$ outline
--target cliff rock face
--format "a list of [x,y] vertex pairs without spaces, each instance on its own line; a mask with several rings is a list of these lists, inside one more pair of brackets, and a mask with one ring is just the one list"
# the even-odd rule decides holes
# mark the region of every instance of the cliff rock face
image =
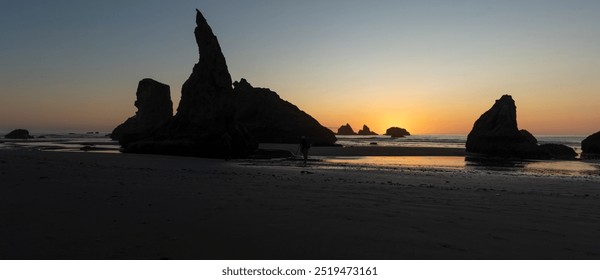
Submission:
[[407,129],[396,127],[391,127],[387,129],[385,135],[388,135],[392,137],[397,138],[408,136],[412,135],[406,130]]
[[356,135],[356,131],[355,133],[353,129],[349,124],[345,124],[347,125],[343,125],[339,128],[338,129],[337,135]]
[[24,129],[16,129],[5,135],[6,140],[7,139],[28,139],[33,138],[29,133],[29,131]]
[[363,125],[363,127],[360,131],[359,129],[358,135],[379,135],[376,133],[371,131],[369,127],[365,125]]
[[600,132],[597,132],[587,137],[583,140],[581,144],[583,153],[590,154],[600,154]]
[[314,144],[332,144],[337,140],[331,131],[323,127],[314,119],[290,103],[283,100],[275,93],[267,89],[254,88],[244,80],[237,83],[234,90],[223,52],[216,37],[201,12],[197,10],[195,35],[200,55],[198,63],[194,67],[192,73],[182,87],[182,94],[176,115],[147,137],[122,144],[124,152],[168,154],[209,157],[243,157],[254,153],[258,146],[258,141],[282,143],[298,143],[301,136],[305,136]]
[[136,94],[137,99],[134,104],[137,109],[136,115],[130,118],[113,130],[111,137],[114,140],[118,140],[122,143],[127,143],[139,140],[148,136],[158,128],[170,120],[173,115],[173,106],[170,95],[170,87],[151,79],[144,79],[139,82]]
[[239,120],[258,141],[264,143],[298,143],[303,135],[312,143],[316,145],[330,145],[338,141],[332,131],[324,127],[315,119],[294,105],[280,98],[278,94],[266,88],[255,88],[249,83],[244,78],[239,81],[234,83],[235,107],[237,108],[237,115]]
[[526,136],[523,132],[518,129],[516,113],[516,106],[514,101],[510,95],[504,95],[486,112],[476,121],[472,130],[468,136],[466,144],[466,151],[471,152],[494,156],[506,157],[529,158],[535,159],[542,158],[574,158],[576,154],[574,150],[564,145],[554,144],[539,146],[535,143],[531,137]]

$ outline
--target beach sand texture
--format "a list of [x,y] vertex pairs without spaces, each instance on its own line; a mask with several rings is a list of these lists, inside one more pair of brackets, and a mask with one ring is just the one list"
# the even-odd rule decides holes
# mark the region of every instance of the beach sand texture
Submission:
[[501,174],[495,172],[433,169],[363,170],[350,168],[325,168],[318,163],[304,167],[294,161],[283,165],[255,161],[230,161],[150,155],[46,152],[23,150],[0,150],[0,259],[600,259],[600,177],[583,177]]

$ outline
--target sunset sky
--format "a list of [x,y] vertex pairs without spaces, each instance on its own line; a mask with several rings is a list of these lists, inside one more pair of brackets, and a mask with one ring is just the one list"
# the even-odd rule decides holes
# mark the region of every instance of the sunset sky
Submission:
[[537,134],[590,134],[600,129],[600,1],[397,1],[308,0],[304,1],[159,1],[155,0],[101,1],[62,0],[49,1],[21,0],[2,0],[0,15],[0,132],[22,127],[34,131],[110,131],[137,111],[133,105],[138,81],[148,77],[170,85],[175,108],[179,102],[181,86],[198,60],[198,52],[193,33],[196,7],[201,10],[219,39],[233,79],[245,78],[254,86],[270,88],[333,130],[348,122],[357,130],[365,124],[380,134],[389,126],[404,127],[414,134],[467,134],[475,120],[503,94],[511,94],[517,103],[519,126]]

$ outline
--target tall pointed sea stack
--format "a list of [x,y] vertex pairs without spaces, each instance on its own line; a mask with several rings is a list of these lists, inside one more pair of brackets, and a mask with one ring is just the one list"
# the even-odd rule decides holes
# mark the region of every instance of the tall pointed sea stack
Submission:
[[217,112],[222,109],[224,99],[230,98],[232,91],[232,80],[227,67],[226,61],[218,41],[211,28],[200,11],[197,10],[196,21],[197,26],[194,31],[195,37],[199,50],[199,61],[194,67],[192,73],[186,82],[182,85],[182,94],[176,118],[191,119],[196,120],[217,115]]

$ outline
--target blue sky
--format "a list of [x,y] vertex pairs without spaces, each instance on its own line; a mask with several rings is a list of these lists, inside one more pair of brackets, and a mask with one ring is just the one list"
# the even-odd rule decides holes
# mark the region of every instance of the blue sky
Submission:
[[317,118],[323,125],[334,128],[349,121],[356,128],[366,124],[377,132],[395,124],[420,133],[467,133],[475,119],[504,93],[512,94],[518,104],[520,125],[540,134],[559,133],[589,133],[597,131],[600,118],[595,109],[600,105],[598,73],[600,68],[600,2],[595,1],[139,1],[3,1],[0,13],[0,99],[2,104],[0,130],[22,127],[41,130],[110,130],[135,112],[133,104],[137,82],[148,76],[170,85],[175,106],[179,100],[181,84],[187,79],[198,56],[193,33],[196,7],[202,11],[220,40],[233,79],[247,78],[254,86],[268,87]]

